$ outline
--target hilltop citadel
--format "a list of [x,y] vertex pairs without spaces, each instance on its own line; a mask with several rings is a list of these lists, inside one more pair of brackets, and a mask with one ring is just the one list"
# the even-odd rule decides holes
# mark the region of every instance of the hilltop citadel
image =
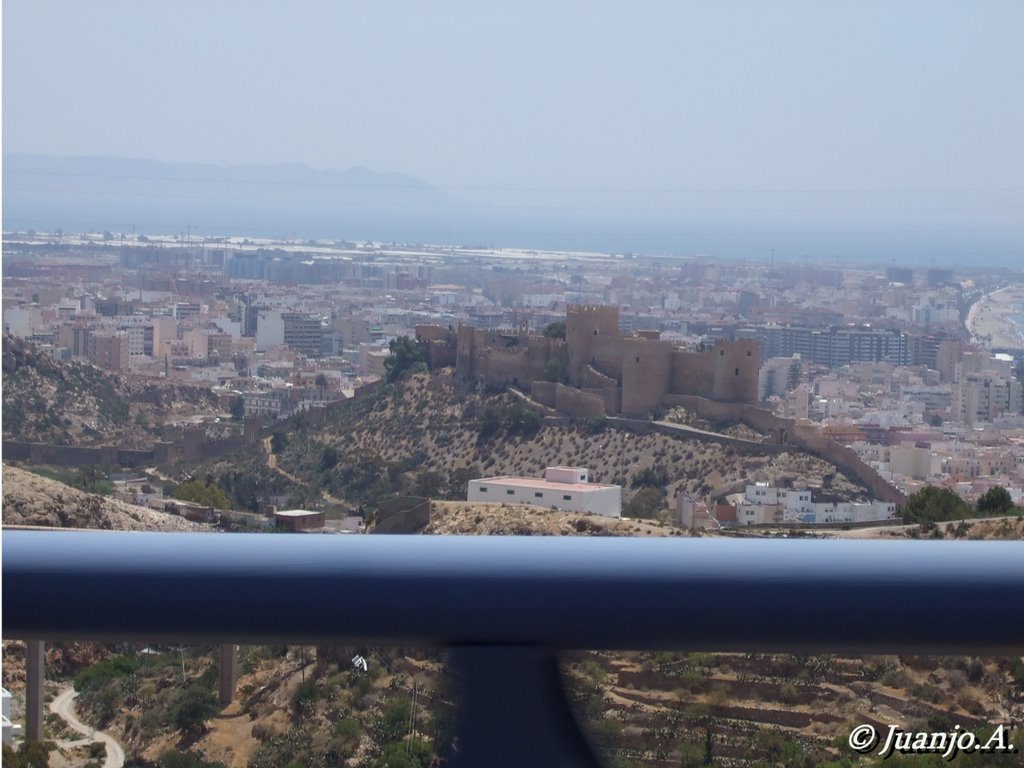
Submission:
[[574,305],[567,308],[564,340],[530,333],[526,326],[516,331],[486,331],[462,324],[456,329],[422,325],[416,326],[416,338],[427,346],[430,366],[454,365],[458,377],[496,386],[512,385],[528,390],[536,400],[571,416],[586,417],[609,415],[644,416],[663,405],[672,404],[672,395],[695,395],[722,402],[756,403],[760,359],[758,342],[751,340],[721,341],[692,350],[662,339],[658,330],[642,330],[628,336],[619,331],[619,307]]

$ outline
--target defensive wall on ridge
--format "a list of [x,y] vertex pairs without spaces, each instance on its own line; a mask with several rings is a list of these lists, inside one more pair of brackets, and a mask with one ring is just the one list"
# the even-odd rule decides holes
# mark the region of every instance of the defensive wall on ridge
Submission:
[[699,418],[718,423],[742,423],[759,432],[773,436],[771,442],[783,446],[793,446],[835,465],[862,483],[876,499],[903,505],[906,501],[906,496],[886,480],[872,467],[864,462],[855,451],[820,434],[813,425],[800,424],[793,420],[780,417],[766,410],[744,403],[724,403],[690,395],[674,395],[666,398],[666,405],[678,405],[694,412]]

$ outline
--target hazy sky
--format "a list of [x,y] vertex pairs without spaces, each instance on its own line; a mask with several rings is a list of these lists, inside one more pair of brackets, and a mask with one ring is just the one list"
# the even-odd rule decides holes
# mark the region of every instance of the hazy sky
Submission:
[[[562,215],[633,211],[681,231],[771,230],[927,234],[953,258],[968,258],[986,234],[999,234],[995,254],[1014,261],[1024,247],[1024,3],[1020,0],[842,0],[702,2],[367,1],[191,2],[7,0],[3,3],[3,150],[58,155],[109,155],[218,164],[298,162],[320,169],[359,166],[414,175],[463,200]],[[963,239],[955,248],[942,237],[945,230]]]
[[1024,185],[1024,3],[1019,1],[793,2],[371,2],[102,2],[7,0],[3,4],[3,150],[55,154],[106,154],[221,164],[300,162],[321,168],[359,165],[408,173],[442,186],[751,189],[999,188]]

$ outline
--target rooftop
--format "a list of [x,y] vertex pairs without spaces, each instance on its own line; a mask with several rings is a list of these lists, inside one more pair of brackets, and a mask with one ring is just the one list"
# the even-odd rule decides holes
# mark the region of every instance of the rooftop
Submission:
[[323,513],[319,511],[295,509],[296,510],[282,510],[274,513],[276,516],[298,518],[318,515]]
[[556,482],[535,478],[508,476],[498,476],[487,478],[480,478],[474,482],[482,482],[499,483],[503,485],[541,489],[575,491],[583,492],[616,488],[621,486],[592,483],[568,483]]

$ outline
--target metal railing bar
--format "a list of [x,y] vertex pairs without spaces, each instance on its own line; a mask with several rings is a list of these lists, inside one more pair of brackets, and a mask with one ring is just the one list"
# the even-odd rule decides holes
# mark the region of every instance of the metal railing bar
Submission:
[[699,649],[725,651],[1020,653],[1024,642],[1024,542],[867,541],[483,537],[352,537],[234,534],[6,531],[3,535],[3,624],[5,637],[113,641],[159,638],[179,642],[400,644],[405,645],[525,645],[555,649]]

